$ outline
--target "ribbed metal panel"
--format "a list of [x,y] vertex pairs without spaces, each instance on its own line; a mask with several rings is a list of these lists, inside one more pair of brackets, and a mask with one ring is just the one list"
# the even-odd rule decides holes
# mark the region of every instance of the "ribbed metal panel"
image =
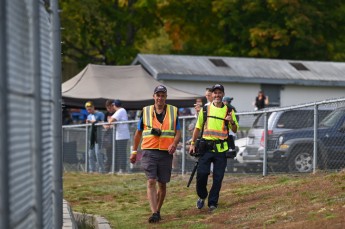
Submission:
[[[1,76],[0,84],[1,94],[0,104],[2,111],[6,111],[6,115],[1,115],[0,151],[1,170],[0,181],[0,228],[22,229],[35,228],[61,228],[62,222],[62,216],[60,208],[62,195],[55,195],[61,191],[56,191],[56,176],[54,166],[61,166],[61,161],[53,162],[54,155],[60,152],[55,152],[54,140],[60,140],[55,136],[56,126],[53,121],[62,116],[56,114],[56,107],[53,102],[58,100],[55,87],[60,87],[61,81],[58,86],[53,80],[55,64],[54,59],[53,41],[59,40],[59,38],[53,38],[53,30],[49,13],[43,1],[29,0],[5,0],[0,2],[0,52],[1,62],[0,66]],[[54,7],[54,12],[57,13],[57,5],[56,0],[52,0]],[[59,20],[57,15],[54,20]]]
[[3,131],[0,131],[0,213],[0,228],[9,228],[9,207],[8,198],[9,194],[8,185],[8,157],[7,150],[8,146],[7,141],[8,118],[7,107],[7,69],[7,65],[5,60],[7,60],[7,42],[6,9],[6,1],[0,1],[0,61],[0,80],[0,110],[2,111],[0,114],[0,125]]
[[[33,131],[32,118],[30,115],[33,111],[29,109],[27,105],[33,105],[32,99],[24,97],[20,95],[10,95],[9,99],[10,103],[10,117],[12,117],[10,121],[9,140],[9,165],[10,201],[11,224],[16,224],[29,214],[30,209],[34,208],[34,190],[35,192],[34,182],[32,152],[33,148],[32,141],[32,129]],[[14,121],[16,120],[22,120],[22,122]]]
[[43,224],[43,228],[52,228],[54,216],[53,215],[53,207],[54,209],[53,200],[53,162],[52,164],[53,156],[53,127],[52,116],[53,112],[52,105],[53,98],[52,97],[53,86],[52,75],[53,64],[52,57],[52,36],[49,20],[49,16],[44,7],[40,7],[40,26],[41,68],[41,130],[42,138],[41,136],[42,164],[42,189]]
[[33,85],[32,68],[30,65],[32,53],[30,49],[29,28],[29,17],[26,5],[23,1],[19,0],[12,1],[8,1],[7,23],[7,27],[12,29],[8,30],[8,59],[9,73],[10,77],[8,77],[9,84],[9,88],[12,92],[25,93],[30,93],[33,89]]
[[8,83],[10,93],[8,101],[9,105],[8,111],[11,118],[9,122],[10,127],[8,131],[9,153],[9,188],[10,220],[11,228],[33,228],[36,223],[35,221],[36,217],[34,212],[35,202],[34,194],[35,190],[33,168],[34,164],[32,159],[34,126],[33,125],[34,120],[32,116],[33,112],[33,84],[32,65],[31,57],[34,55],[31,48],[29,10],[24,1],[16,0],[14,1],[8,1],[7,17],[8,15],[8,28],[12,28],[8,32],[9,39],[8,52]]

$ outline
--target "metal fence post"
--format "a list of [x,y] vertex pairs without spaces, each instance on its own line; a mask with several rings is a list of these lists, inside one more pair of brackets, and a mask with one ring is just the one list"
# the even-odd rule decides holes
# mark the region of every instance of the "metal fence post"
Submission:
[[7,43],[8,39],[7,30],[7,20],[6,9],[7,1],[0,1],[0,68],[0,84],[1,88],[0,93],[0,108],[2,112],[0,116],[0,121],[2,129],[0,133],[0,197],[0,228],[10,228],[10,194],[9,175],[10,171],[9,169],[10,165],[9,160],[9,133],[8,135],[10,129],[9,118],[8,99],[9,95],[8,90],[8,69],[7,65],[8,55]]
[[113,128],[111,129],[113,129],[112,138],[112,174],[116,173],[115,172],[115,165],[116,161],[115,159],[116,139],[116,124],[113,124]]
[[318,136],[318,106],[319,105],[315,104],[314,109],[314,131],[313,148],[313,171],[314,175],[316,173],[317,161],[317,154],[318,146],[317,142]]
[[182,159],[181,172],[182,176],[185,172],[185,162],[186,146],[186,138],[185,140],[186,134],[186,119],[183,119],[183,124],[182,143],[183,150],[182,153]]
[[61,97],[61,50],[60,27],[60,22],[58,4],[58,0],[52,0],[51,5],[52,37],[52,50],[51,50],[53,58],[53,87],[54,93],[53,98],[55,111],[55,115],[54,115],[56,119],[53,125],[54,135],[54,153],[53,157],[54,163],[54,201],[55,205],[54,224],[57,228],[61,228],[63,223],[63,200],[63,184],[62,180],[63,172],[62,165],[63,167],[63,157],[58,153],[62,152],[63,132],[61,128],[62,124],[61,111],[61,104],[62,106]]
[[264,114],[264,147],[263,164],[263,176],[266,176],[267,174],[267,145],[268,129],[268,114],[266,111]]
[[88,159],[89,161],[88,155],[89,149],[88,138],[89,140],[88,134],[89,136],[88,129],[89,129],[88,126],[90,125],[85,125],[85,131],[86,135],[85,140],[85,169],[86,167],[85,172],[88,172],[89,170],[89,166]]
[[34,159],[34,166],[35,170],[34,175],[35,184],[36,192],[35,190],[36,208],[36,216],[37,220],[36,225],[37,228],[43,228],[44,223],[43,222],[43,194],[42,159],[42,133],[41,129],[42,123],[42,110],[41,103],[42,99],[41,94],[41,78],[42,76],[40,72],[41,68],[40,37],[41,32],[40,29],[40,14],[39,5],[37,1],[33,1],[32,4],[33,4],[32,9],[33,10],[32,15],[33,20],[32,25],[32,38],[33,54],[32,58],[33,70],[33,86],[34,90],[33,94],[34,98],[34,124],[35,128],[33,153]]

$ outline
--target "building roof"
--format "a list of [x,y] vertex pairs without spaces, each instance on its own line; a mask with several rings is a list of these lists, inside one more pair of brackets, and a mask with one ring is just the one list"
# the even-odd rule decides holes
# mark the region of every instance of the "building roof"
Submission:
[[318,86],[345,86],[345,63],[341,62],[312,61],[292,60],[286,60],[255,58],[224,57],[210,56],[165,55],[164,55],[138,54],[132,65],[141,64],[155,79],[160,80],[200,81],[208,81],[227,82],[247,83],[284,84]]

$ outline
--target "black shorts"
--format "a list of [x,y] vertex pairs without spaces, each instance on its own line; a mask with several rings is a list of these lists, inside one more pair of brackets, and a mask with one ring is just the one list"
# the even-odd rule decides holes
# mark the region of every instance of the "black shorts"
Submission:
[[163,183],[167,183],[169,182],[171,177],[172,165],[173,155],[169,154],[168,151],[154,150],[144,150],[141,162],[142,168],[143,168],[148,179],[157,179],[158,182]]

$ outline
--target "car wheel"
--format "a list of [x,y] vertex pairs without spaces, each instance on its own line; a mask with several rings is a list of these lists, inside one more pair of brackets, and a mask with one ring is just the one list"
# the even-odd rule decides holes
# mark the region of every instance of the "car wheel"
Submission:
[[289,172],[298,172],[303,173],[312,172],[313,168],[313,156],[311,152],[306,150],[301,151],[303,150],[299,151],[289,160]]

